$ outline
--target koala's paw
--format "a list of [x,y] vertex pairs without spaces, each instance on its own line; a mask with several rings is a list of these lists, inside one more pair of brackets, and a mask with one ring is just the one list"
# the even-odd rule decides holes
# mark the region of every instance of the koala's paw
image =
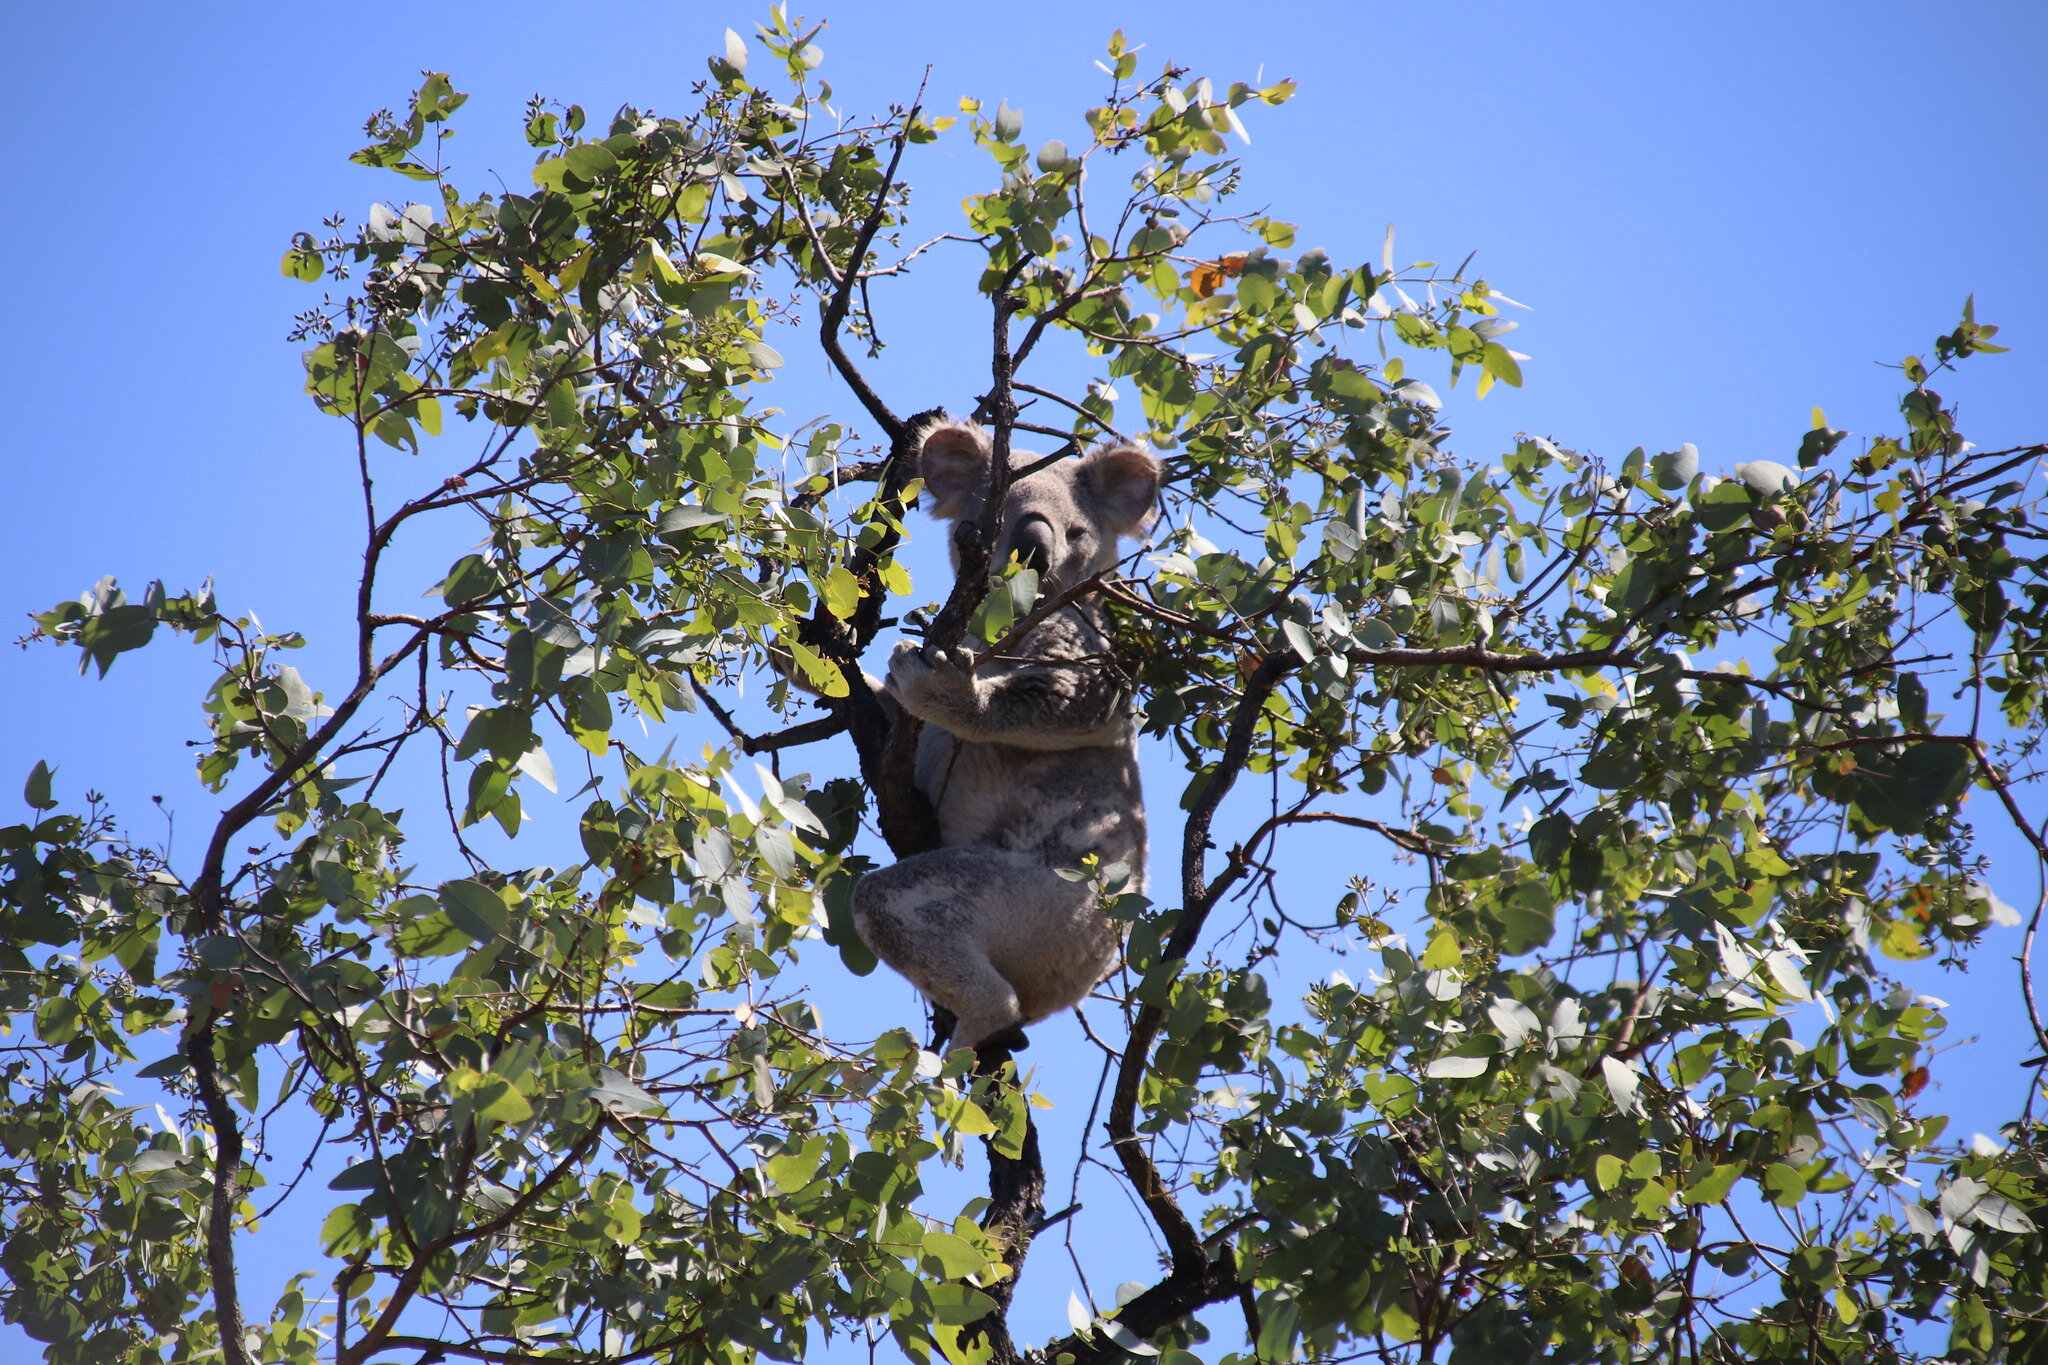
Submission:
[[905,640],[894,646],[885,687],[912,713],[928,720],[936,718],[930,713],[954,711],[971,704],[974,692],[972,657],[967,651],[959,649],[946,651],[933,660],[916,642]]

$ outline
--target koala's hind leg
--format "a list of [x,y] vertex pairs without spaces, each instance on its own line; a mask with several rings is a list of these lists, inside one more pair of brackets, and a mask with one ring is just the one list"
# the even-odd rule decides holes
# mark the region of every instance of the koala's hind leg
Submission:
[[1087,888],[1061,879],[1041,860],[1005,850],[962,845],[921,854],[866,875],[854,890],[854,922],[870,948],[932,1001],[953,1012],[958,1021],[950,1045],[976,1047],[991,1039],[1016,1047],[1015,1029],[1075,1003],[1097,982],[1113,960],[1113,934],[1108,961],[1098,951],[1077,951],[1077,938],[1102,939],[1106,931],[1085,924],[1093,904]]

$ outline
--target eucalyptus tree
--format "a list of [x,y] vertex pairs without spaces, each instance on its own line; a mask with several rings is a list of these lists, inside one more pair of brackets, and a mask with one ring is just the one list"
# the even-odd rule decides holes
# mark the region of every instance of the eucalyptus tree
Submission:
[[[1898,433],[1852,442],[1824,422],[1718,477],[1689,448],[1608,462],[1541,439],[1457,454],[1430,383],[1520,384],[1501,294],[1469,273],[1297,251],[1290,223],[1237,209],[1241,121],[1292,92],[1152,69],[1117,35],[1085,145],[1031,144],[1008,104],[842,117],[813,42],[778,10],[751,43],[731,34],[685,116],[532,104],[530,180],[482,193],[459,186],[439,155],[464,96],[433,74],[354,158],[394,174],[393,205],[294,238],[282,268],[325,294],[299,321],[307,391],[360,480],[361,555],[345,674],[307,679],[286,661],[299,637],[223,613],[209,590],[95,588],[36,617],[36,636],[100,672],[168,631],[212,650],[199,774],[226,802],[197,859],[173,862],[35,769],[23,822],[0,828],[4,1314],[69,1362],[793,1360],[839,1333],[887,1333],[911,1359],[1868,1360],[2037,1354],[2047,1285],[2042,1128],[2029,1105],[1995,1143],[1957,1144],[1923,1104],[1942,1006],[1896,983],[1886,959],[1966,958],[2012,910],[1992,887],[1979,826],[2048,866],[2037,765],[2045,712],[2039,447],[1973,448],[1944,396],[1996,334],[1970,314],[1904,366]],[[882,708],[858,663],[899,625],[987,651],[1090,594],[1107,606],[1147,730],[1185,760],[1183,790],[1153,792],[1168,867],[1149,902],[1085,867],[1130,938],[1092,1019],[1109,1063],[1090,1150],[1125,1183],[1162,1254],[1066,1323],[1011,1322],[1012,1292],[1043,1229],[1124,1216],[1096,1207],[1049,1215],[1028,1083],[912,1035],[829,1032],[789,969],[820,942],[871,971],[846,907],[861,869],[935,845],[934,813],[910,780],[917,725]],[[884,391],[870,377],[894,278],[938,251],[972,257],[988,385],[970,401],[999,449],[1142,438],[1163,456],[1166,512],[1147,551],[1051,600],[970,530],[953,580],[912,582],[917,423],[961,395]],[[506,866],[517,835],[572,754],[587,773],[575,866]],[[988,190],[912,229],[919,148],[946,138],[988,158]],[[845,394],[839,416],[795,429],[767,400],[786,358]],[[318,1247],[257,1242],[255,1219],[281,1198],[324,1204]],[[1307,852],[1355,875],[1334,903],[1301,904],[1276,870]],[[251,1144],[275,1129],[331,1181],[265,1183]],[[243,1293],[254,1247],[308,1270],[274,1306]],[[709,714],[724,740],[686,761],[659,737],[677,712]],[[931,1168],[960,1160],[988,1173],[988,1198],[941,1206]],[[167,1126],[120,1098],[149,1082],[188,1116]],[[1356,983],[1324,959],[1339,938],[1376,964]],[[409,579],[399,553],[449,564],[437,585]],[[790,755],[859,777],[779,777]],[[2026,1026],[2048,1055],[2024,952]]]

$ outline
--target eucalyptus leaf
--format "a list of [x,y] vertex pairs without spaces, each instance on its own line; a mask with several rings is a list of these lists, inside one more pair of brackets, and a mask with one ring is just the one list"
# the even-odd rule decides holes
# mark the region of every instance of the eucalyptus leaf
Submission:
[[496,891],[474,880],[460,879],[443,883],[439,889],[440,902],[451,923],[477,942],[488,943],[503,935],[509,922],[509,914],[504,900]]

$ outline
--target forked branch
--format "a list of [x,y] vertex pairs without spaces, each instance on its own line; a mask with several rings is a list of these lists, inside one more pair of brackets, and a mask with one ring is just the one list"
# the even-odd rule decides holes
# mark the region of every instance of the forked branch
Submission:
[[820,343],[834,369],[893,443],[902,440],[907,425],[889,409],[845,351],[840,332],[849,313],[854,292],[864,277],[862,267],[877,235],[887,218],[890,195],[911,130],[920,115],[924,81],[892,141],[891,156],[844,269],[834,266],[818,243],[821,266],[835,282],[820,319]]

